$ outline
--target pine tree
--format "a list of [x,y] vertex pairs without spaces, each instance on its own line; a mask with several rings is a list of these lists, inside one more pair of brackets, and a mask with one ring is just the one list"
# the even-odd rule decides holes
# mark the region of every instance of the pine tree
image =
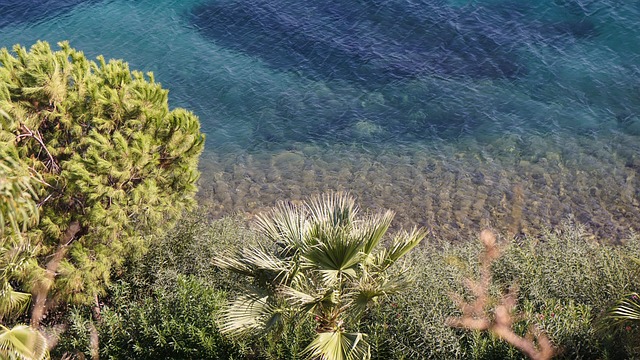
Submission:
[[198,118],[192,113],[183,109],[169,110],[168,91],[155,82],[153,74],[130,71],[127,62],[99,57],[97,62],[88,60],[83,53],[72,48],[67,42],[59,43],[60,50],[54,52],[47,42],[38,42],[28,51],[19,45],[13,46],[13,53],[4,48],[0,52],[0,148],[14,148],[22,165],[40,178],[37,189],[39,197],[40,223],[28,231],[28,239],[38,250],[35,264],[25,271],[20,285],[33,294],[32,323],[37,327],[46,311],[56,300],[78,304],[95,304],[109,282],[110,274],[121,265],[127,256],[144,251],[151,236],[161,233],[174,223],[185,209],[193,206],[198,176],[197,162],[204,145],[204,135],[200,132]]

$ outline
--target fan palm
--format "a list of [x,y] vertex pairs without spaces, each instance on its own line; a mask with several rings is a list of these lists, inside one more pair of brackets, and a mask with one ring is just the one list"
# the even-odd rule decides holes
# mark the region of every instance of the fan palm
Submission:
[[23,360],[39,360],[48,358],[47,343],[46,339],[42,333],[25,325],[19,325],[10,329],[4,326],[0,325],[0,359]]
[[353,198],[341,192],[315,197],[299,206],[281,202],[271,212],[258,217],[258,229],[267,241],[257,246],[246,248],[234,255],[223,257],[216,262],[218,266],[253,278],[252,287],[230,304],[222,319],[222,331],[233,334],[256,333],[270,330],[283,321],[298,321],[308,315],[315,320],[316,335],[305,351],[309,358],[328,360],[367,359],[370,354],[365,334],[348,330],[365,312],[369,304],[381,297],[398,291],[406,286],[409,280],[407,269],[392,269],[392,265],[419,244],[426,234],[424,230],[415,229],[410,232],[401,232],[394,237],[389,248],[380,246],[395,214],[391,211],[361,216]]

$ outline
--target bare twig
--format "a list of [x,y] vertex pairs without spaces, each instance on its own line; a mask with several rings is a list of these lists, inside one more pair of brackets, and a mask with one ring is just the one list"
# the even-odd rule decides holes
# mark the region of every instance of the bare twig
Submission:
[[456,318],[450,318],[446,321],[450,326],[482,331],[488,331],[507,342],[518,349],[531,359],[538,360],[545,360],[550,359],[555,355],[555,350],[549,338],[539,329],[531,328],[524,338],[515,333],[512,326],[514,321],[513,312],[517,304],[517,286],[511,286],[508,293],[500,298],[497,305],[493,310],[493,318],[485,309],[490,302],[489,289],[491,282],[491,263],[501,255],[494,235],[491,231],[485,230],[481,234],[480,238],[486,248],[480,258],[481,262],[480,279],[476,280],[467,279],[465,282],[468,288],[475,297],[475,301],[469,302],[465,301],[460,295],[455,294],[451,297],[461,310],[464,315]]
[[55,159],[49,151],[46,146],[43,140],[40,132],[36,130],[35,132],[28,128],[25,124],[21,124],[20,129],[24,132],[16,136],[19,141],[24,138],[32,138],[36,140],[40,145],[41,149],[45,151],[50,161],[49,168],[54,172],[59,174],[60,168]]

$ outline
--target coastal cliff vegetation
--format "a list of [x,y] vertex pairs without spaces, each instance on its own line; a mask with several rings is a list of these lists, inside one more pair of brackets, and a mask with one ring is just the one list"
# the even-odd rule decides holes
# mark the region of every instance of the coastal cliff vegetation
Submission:
[[355,198],[343,193],[321,194],[303,203],[283,202],[250,222],[238,216],[212,220],[205,205],[196,206],[198,159],[205,145],[197,117],[186,109],[169,109],[168,93],[151,75],[131,70],[123,60],[90,60],[65,42],[56,51],[43,41],[28,50],[20,46],[0,52],[0,359],[326,359],[519,359],[523,358],[612,359],[640,357],[639,301],[640,277],[640,240],[633,234],[619,245],[599,243],[578,223],[569,221],[536,235],[513,236],[485,233],[478,239],[443,239],[423,229],[397,232],[393,238],[387,235],[394,212],[371,213],[357,207]]

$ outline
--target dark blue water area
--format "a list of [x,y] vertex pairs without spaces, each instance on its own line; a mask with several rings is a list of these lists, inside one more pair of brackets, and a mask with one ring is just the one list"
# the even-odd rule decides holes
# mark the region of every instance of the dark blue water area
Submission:
[[469,136],[498,137],[505,133],[597,132],[604,128],[624,131],[635,127],[638,97],[633,95],[640,78],[637,70],[639,5],[617,0],[591,1],[582,0],[530,1],[497,0],[475,1],[382,1],[202,0],[180,1],[80,1],[76,0],[19,2],[2,0],[4,12],[0,19],[0,37],[3,47],[18,42],[28,45],[41,37],[53,43],[67,39],[93,57],[99,54],[128,60],[133,68],[156,71],[156,78],[171,90],[172,106],[184,106],[197,112],[210,139],[208,148],[232,152],[240,149],[287,148],[294,142],[386,144],[455,140]]
[[63,15],[78,5],[91,5],[102,0],[9,0],[0,0],[0,29],[6,26],[25,23],[35,23],[59,16]]
[[[615,4],[581,1],[483,1],[454,6],[444,1],[331,1],[251,0],[247,1],[209,1],[190,10],[187,17],[195,29],[218,46],[258,59],[274,70],[299,76],[301,80],[325,84],[333,92],[328,99],[289,92],[273,100],[274,115],[269,123],[256,133],[256,143],[270,143],[288,140],[309,141],[323,139],[347,141],[354,136],[353,127],[363,121],[382,128],[384,132],[376,141],[410,141],[436,138],[455,139],[481,130],[497,134],[519,127],[529,111],[549,111],[544,102],[541,109],[535,109],[537,101],[546,101],[550,93],[559,92],[569,96],[565,89],[581,84],[562,84],[554,67],[544,66],[580,47],[596,47],[605,36],[609,14],[620,6]],[[524,124],[530,128],[544,132],[558,130],[558,120],[538,118]],[[489,94],[470,94],[473,98],[467,103],[466,93],[479,91],[478,82],[493,81],[493,91],[505,91],[506,97],[493,97]],[[519,92],[528,99],[514,99],[513,91]],[[586,99],[568,99],[572,104]],[[330,108],[322,105],[334,103]]]
[[261,58],[275,68],[291,71],[298,71],[312,79],[329,80],[340,79],[370,88],[375,88],[399,81],[426,75],[454,76],[476,78],[515,78],[528,72],[526,65],[520,58],[519,49],[528,44],[562,44],[597,35],[596,25],[579,7],[557,6],[544,10],[557,13],[556,20],[536,17],[537,7],[520,1],[508,1],[480,6],[474,5],[459,8],[448,6],[445,1],[373,1],[369,0],[341,1],[242,0],[238,1],[216,1],[194,8],[189,19],[198,30],[218,44]]

